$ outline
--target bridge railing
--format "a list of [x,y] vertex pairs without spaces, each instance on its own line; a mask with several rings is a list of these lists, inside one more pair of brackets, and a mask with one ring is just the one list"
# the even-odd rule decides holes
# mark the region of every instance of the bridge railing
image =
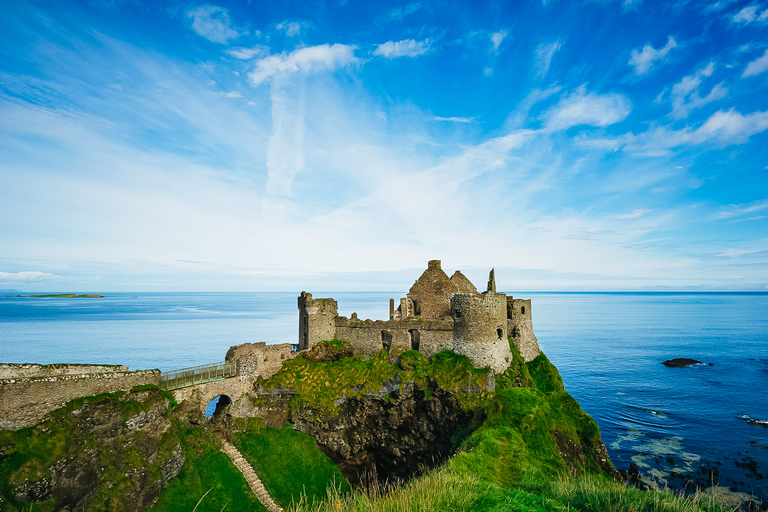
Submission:
[[161,373],[160,380],[160,388],[168,391],[185,387],[236,376],[237,372],[236,365],[228,362],[219,362],[215,363],[180,369]]

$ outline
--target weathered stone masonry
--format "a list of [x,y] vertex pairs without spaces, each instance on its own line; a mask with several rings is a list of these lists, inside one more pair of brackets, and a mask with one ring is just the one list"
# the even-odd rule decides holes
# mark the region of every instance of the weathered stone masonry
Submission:
[[355,355],[369,357],[383,348],[400,352],[415,348],[429,357],[447,348],[468,356],[478,368],[489,366],[497,372],[504,371],[512,359],[506,336],[510,336],[526,362],[532,360],[540,353],[537,340],[533,332],[530,300],[520,300],[496,291],[494,271],[490,273],[487,292],[478,293],[476,287],[458,270],[450,277],[443,271],[439,259],[428,262],[428,267],[395,309],[395,299],[390,300],[390,320],[360,320],[354,313],[351,318],[337,315],[337,302],[330,298],[313,298],[311,293],[303,292],[298,300],[299,314],[299,350],[307,350],[320,341],[336,338],[351,342]]
[[146,370],[129,372],[125,366],[54,365],[47,366],[26,364],[22,365],[0,364],[0,430],[12,430],[35,425],[41,421],[46,414],[63,406],[69,401],[80,397],[120,391],[128,391],[135,386],[146,384],[160,384],[160,370]]

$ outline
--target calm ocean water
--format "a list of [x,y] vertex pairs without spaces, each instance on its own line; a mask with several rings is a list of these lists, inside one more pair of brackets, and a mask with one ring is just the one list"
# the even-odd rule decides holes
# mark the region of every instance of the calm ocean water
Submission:
[[[532,299],[534,329],[543,350],[561,372],[567,389],[598,422],[614,463],[621,470],[636,462],[645,479],[679,488],[688,480],[708,481],[714,469],[719,484],[768,498],[768,309],[768,294],[576,293],[521,293],[514,296]],[[230,346],[248,342],[296,343],[298,328],[297,293],[108,293],[104,299],[45,299],[0,297],[0,362],[125,364],[134,369],[157,368],[167,370],[220,361]],[[362,318],[385,319],[388,314],[388,299],[398,295],[389,293],[319,293],[314,296],[333,296],[339,303],[339,313],[348,316],[354,311]],[[666,368],[661,361],[677,357],[690,357],[709,364],[684,368]]]

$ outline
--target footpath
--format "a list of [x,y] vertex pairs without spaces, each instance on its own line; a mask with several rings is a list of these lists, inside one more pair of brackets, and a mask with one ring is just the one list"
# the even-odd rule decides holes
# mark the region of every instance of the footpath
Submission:
[[236,467],[241,471],[253,492],[265,508],[270,512],[282,512],[283,510],[274,502],[251,465],[244,459],[242,455],[236,447],[230,443],[222,439],[222,451],[228,455]]

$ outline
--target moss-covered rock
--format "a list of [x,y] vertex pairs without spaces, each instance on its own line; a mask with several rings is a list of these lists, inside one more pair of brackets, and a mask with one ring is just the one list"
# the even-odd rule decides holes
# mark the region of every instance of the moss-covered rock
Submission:
[[123,392],[80,398],[53,412],[38,426],[0,433],[0,445],[4,454],[0,466],[0,494],[4,502],[4,510],[21,510],[33,503],[45,509],[120,510],[145,510],[159,494],[170,479],[178,474],[185,461],[180,434],[171,418],[171,397],[154,386],[144,386],[127,393]]

